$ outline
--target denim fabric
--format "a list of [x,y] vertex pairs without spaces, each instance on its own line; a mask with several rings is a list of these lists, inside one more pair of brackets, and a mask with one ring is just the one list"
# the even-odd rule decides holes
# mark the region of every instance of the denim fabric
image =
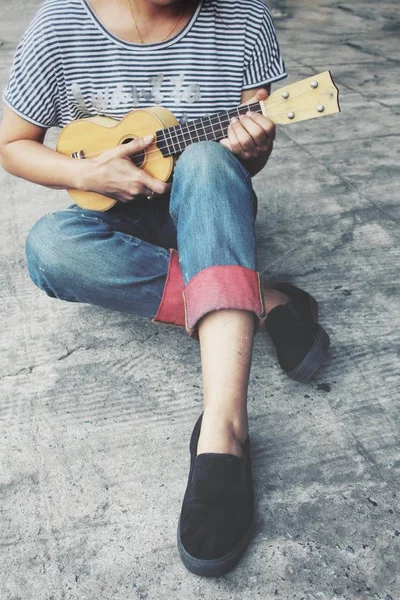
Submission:
[[33,282],[50,296],[69,301],[89,303],[143,317],[154,317],[161,301],[169,263],[169,248],[177,248],[185,285],[200,271],[214,265],[239,265],[256,270],[256,244],[254,224],[257,210],[257,201],[248,171],[229,150],[215,142],[201,142],[189,146],[177,161],[170,197],[161,197],[151,201],[139,200],[126,204],[118,203],[107,212],[85,210],[75,205],[67,209],[47,214],[33,225],[26,242],[28,269]]

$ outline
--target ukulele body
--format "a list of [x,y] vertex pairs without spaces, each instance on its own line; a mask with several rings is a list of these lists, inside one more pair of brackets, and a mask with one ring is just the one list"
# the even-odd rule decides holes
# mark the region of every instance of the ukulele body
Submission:
[[[179,124],[172,112],[163,107],[155,106],[149,108],[133,110],[120,120],[102,116],[97,116],[73,121],[63,128],[57,142],[56,150],[63,155],[90,160],[91,155],[97,156],[104,151],[135,139],[154,134],[158,130],[174,126]],[[138,166],[154,177],[165,182],[171,177],[175,161],[173,156],[164,157],[154,141],[141,155],[142,161]],[[118,201],[93,192],[85,192],[78,190],[72,189],[68,191],[74,202],[83,208],[99,211],[107,211]]]

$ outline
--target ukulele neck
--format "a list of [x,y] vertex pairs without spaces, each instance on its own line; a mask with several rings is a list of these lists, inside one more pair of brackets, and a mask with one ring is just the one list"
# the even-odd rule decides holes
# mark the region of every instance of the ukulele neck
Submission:
[[218,141],[226,137],[228,129],[231,119],[245,114],[249,111],[253,112],[262,113],[260,101],[249,104],[245,104],[237,108],[227,111],[222,112],[189,122],[184,125],[179,125],[160,130],[156,132],[157,138],[157,145],[164,157],[168,157],[182,153],[186,147],[193,143],[203,141]]

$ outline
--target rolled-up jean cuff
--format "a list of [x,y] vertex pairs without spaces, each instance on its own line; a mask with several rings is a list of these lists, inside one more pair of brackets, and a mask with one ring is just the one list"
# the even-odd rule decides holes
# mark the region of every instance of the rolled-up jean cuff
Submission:
[[185,315],[183,299],[184,282],[177,251],[170,248],[170,257],[167,275],[160,304],[156,314],[152,320],[154,322],[158,322],[185,327]]
[[185,309],[185,327],[190,336],[198,340],[197,325],[200,319],[207,313],[223,309],[232,309],[249,311],[254,313],[256,317],[256,332],[262,322],[266,318],[264,303],[263,287],[260,275],[257,271],[238,265],[224,265],[222,266],[211,266],[201,271],[191,278],[184,290],[183,294]]

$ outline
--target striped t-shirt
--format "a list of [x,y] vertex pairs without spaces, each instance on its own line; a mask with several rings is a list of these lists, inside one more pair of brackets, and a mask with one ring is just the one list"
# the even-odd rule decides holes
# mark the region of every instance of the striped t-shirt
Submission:
[[201,0],[193,16],[183,30],[165,42],[142,45],[125,41],[115,36],[100,22],[91,8],[88,0],[44,0],[18,46],[8,84],[4,93],[4,100],[11,109],[26,120],[41,127],[64,126],[72,120],[95,115],[104,115],[119,119],[132,109],[155,105],[161,105],[171,110],[181,122],[197,118],[220,111],[233,109],[240,104],[242,90],[254,88],[281,79],[286,75],[270,13],[262,0]]

